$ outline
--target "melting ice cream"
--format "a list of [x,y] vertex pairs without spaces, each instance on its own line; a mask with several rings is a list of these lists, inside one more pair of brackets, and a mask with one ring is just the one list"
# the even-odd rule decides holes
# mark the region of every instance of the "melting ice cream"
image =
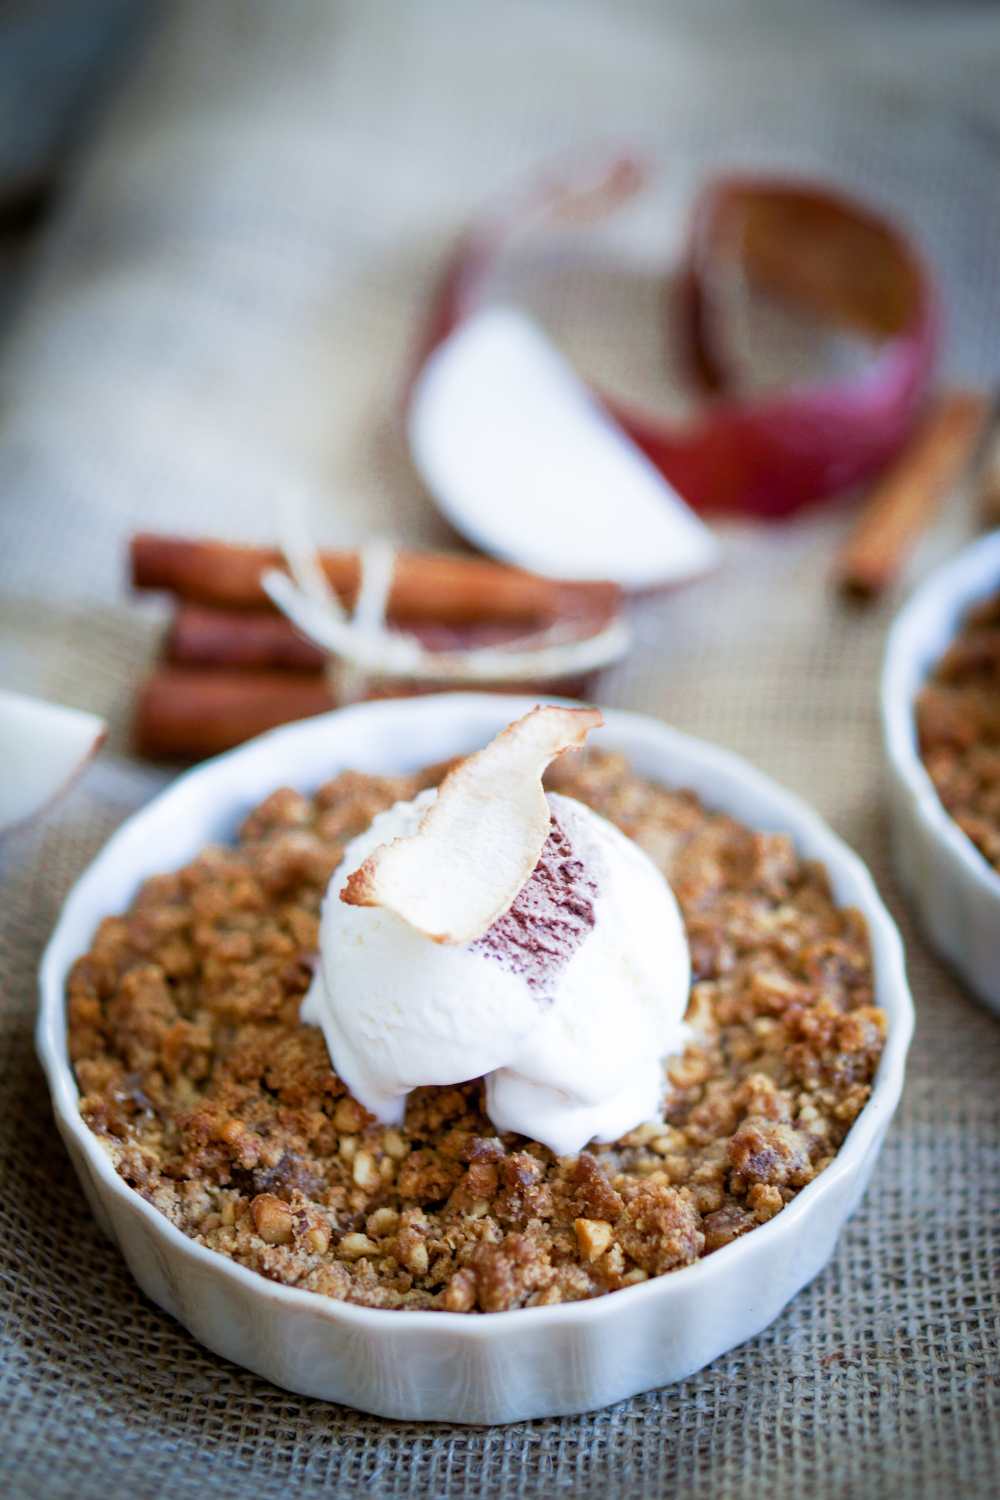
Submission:
[[302,1017],[322,1027],[334,1065],[356,1098],[381,1120],[398,1122],[411,1089],[485,1077],[487,1112],[498,1131],[517,1131],[564,1155],[578,1151],[592,1138],[612,1140],[656,1114],[661,1103],[664,1058],[682,1046],[691,967],[681,917],[670,887],[649,858],[616,827],[573,798],[543,792],[540,776],[552,756],[581,742],[598,717],[594,711],[537,709],[454,770],[441,786],[383,812],[347,848],[323,904],[319,966]]

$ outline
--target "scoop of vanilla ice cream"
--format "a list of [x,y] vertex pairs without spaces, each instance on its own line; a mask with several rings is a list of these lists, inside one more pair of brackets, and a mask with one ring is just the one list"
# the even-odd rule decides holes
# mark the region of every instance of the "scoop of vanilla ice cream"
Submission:
[[415,834],[437,791],[430,790],[381,814],[348,846],[322,905],[319,967],[302,1009],[302,1019],[321,1026],[335,1067],[357,1100],[386,1123],[402,1120],[407,1092],[419,1086],[453,1084],[485,1076],[487,1112],[498,1131],[517,1131],[563,1155],[577,1152],[591,1139],[613,1140],[657,1113],[663,1092],[663,1059],[684,1044],[691,962],[681,917],[670,886],[646,854],[614,826],[577,800],[549,793],[551,828],[538,863],[509,910],[478,939],[464,946],[435,943],[388,909],[347,905],[338,895],[347,877],[381,844]]

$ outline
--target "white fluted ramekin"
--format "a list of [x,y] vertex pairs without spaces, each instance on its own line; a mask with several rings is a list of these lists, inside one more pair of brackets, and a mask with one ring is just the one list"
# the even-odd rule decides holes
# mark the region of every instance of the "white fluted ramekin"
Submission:
[[142,1289],[211,1349],[290,1390],[397,1418],[493,1423],[589,1410],[685,1377],[762,1330],[827,1262],[843,1224],[861,1196],[900,1094],[913,1017],[900,939],[863,864],[804,804],[734,756],[640,716],[610,711],[596,742],[625,752],[638,772],[669,785],[691,787],[709,803],[762,830],[789,832],[803,855],[826,863],[838,902],[859,906],[869,921],[878,999],[889,1017],[888,1040],[871,1096],[833,1163],[774,1219],[693,1266],[592,1301],[480,1315],[373,1310],[278,1285],[191,1241],[124,1183],[79,1114],[77,1088],[67,1055],[64,991],[68,968],[87,949],[100,918],[127,908],[143,878],[184,864],[207,843],[233,838],[242,817],[273,788],[286,783],[308,791],[346,766],[384,773],[408,770],[478,747],[533,704],[534,699],[457,694],[357,706],[276,730],[182,777],[116,833],[72,890],[43,958],[37,1047],[50,1084],[56,1119],[94,1213],[124,1255]]
[[932,572],[901,611],[889,634],[883,670],[881,700],[884,742],[888,762],[894,863],[898,879],[911,898],[925,932],[937,950],[955,967],[978,997],[1000,1014],[1000,876],[946,810],[919,756],[915,714],[915,699],[928,674],[954,638],[969,607],[1000,587],[1000,530],[973,543],[948,564]]

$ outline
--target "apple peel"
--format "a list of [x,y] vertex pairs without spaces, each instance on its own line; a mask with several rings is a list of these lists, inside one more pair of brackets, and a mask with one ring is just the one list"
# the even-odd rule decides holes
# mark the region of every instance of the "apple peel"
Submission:
[[[929,268],[901,226],[825,182],[750,174],[711,179],[696,198],[681,263],[679,295],[670,304],[695,385],[712,398],[692,421],[679,423],[603,392],[595,393],[611,417],[683,500],[698,512],[741,514],[777,520],[871,478],[884,468],[906,441],[922,410],[940,344],[941,302]],[[492,271],[504,247],[523,229],[596,218],[615,209],[645,185],[645,164],[624,155],[605,162],[570,163],[501,201],[463,235],[448,262],[430,307],[404,396],[409,408],[420,388],[419,376],[432,353],[486,302]],[[726,299],[716,295],[734,267],[741,278],[808,308],[834,326],[866,334],[875,346],[864,370],[757,396],[741,392],[725,326]]]
[[92,713],[55,704],[10,691],[0,689],[0,751],[5,772],[0,780],[0,835],[31,820],[65,791],[106,738],[105,722]]
[[551,761],[568,750],[582,747],[590,730],[604,723],[599,709],[539,706],[506,728],[483,749],[467,757],[447,775],[416,834],[378,847],[348,879],[339,896],[346,904],[387,909],[436,943],[463,945],[477,940],[508,910],[537,865],[550,830],[550,814],[541,778]]

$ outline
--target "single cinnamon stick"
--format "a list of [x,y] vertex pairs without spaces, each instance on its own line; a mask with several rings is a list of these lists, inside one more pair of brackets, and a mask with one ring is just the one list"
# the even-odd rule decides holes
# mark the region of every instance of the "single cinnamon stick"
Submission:
[[[335,695],[323,673],[189,668],[169,665],[156,668],[139,690],[133,726],[133,743],[140,754],[154,760],[195,760],[227,750],[262,732],[293,720],[314,716],[336,706]],[[379,681],[365,695],[374,698],[414,696],[433,691],[446,684]],[[543,694],[574,697],[587,696],[593,684],[593,674],[537,685]],[[529,684],[489,684],[487,691],[532,691]]]
[[1000,418],[995,423],[989,438],[983,465],[978,480],[978,521],[985,530],[1000,527]]
[[[326,659],[323,651],[302,637],[291,623],[279,614],[260,611],[223,609],[197,604],[179,603],[165,641],[165,658],[175,665],[210,668],[287,669],[297,671],[322,671]],[[513,621],[480,621],[448,625],[432,622],[414,622],[406,627],[429,651],[451,651],[506,644],[524,636],[532,627]]]
[[322,672],[325,660],[323,651],[300,635],[288,620],[279,614],[262,611],[225,610],[197,604],[183,603],[177,607],[165,641],[165,657],[175,665],[209,668],[285,669],[295,671]]
[[221,752],[279,724],[321,713],[336,706],[326,678],[320,673],[229,671],[164,667],[156,670],[143,684],[138,695],[133,730],[137,752],[152,759],[195,759]]
[[937,397],[902,453],[875,486],[865,504],[860,520],[836,561],[835,576],[841,591],[855,598],[868,599],[884,591],[898,577],[906,561],[948,491],[969,463],[983,428],[989,408],[987,397],[975,391],[954,391]]
[[[539,622],[579,613],[608,615],[617,607],[620,595],[615,584],[552,580],[487,560],[428,553],[401,552],[397,557],[388,613],[395,622],[433,621],[440,624],[459,624],[480,620]],[[168,590],[183,600],[227,608],[268,609],[272,606],[259,581],[264,570],[285,565],[276,549],[140,533],[131,542],[131,577],[135,588]],[[360,581],[357,552],[323,552],[320,559],[330,583],[347,605],[352,604]]]

